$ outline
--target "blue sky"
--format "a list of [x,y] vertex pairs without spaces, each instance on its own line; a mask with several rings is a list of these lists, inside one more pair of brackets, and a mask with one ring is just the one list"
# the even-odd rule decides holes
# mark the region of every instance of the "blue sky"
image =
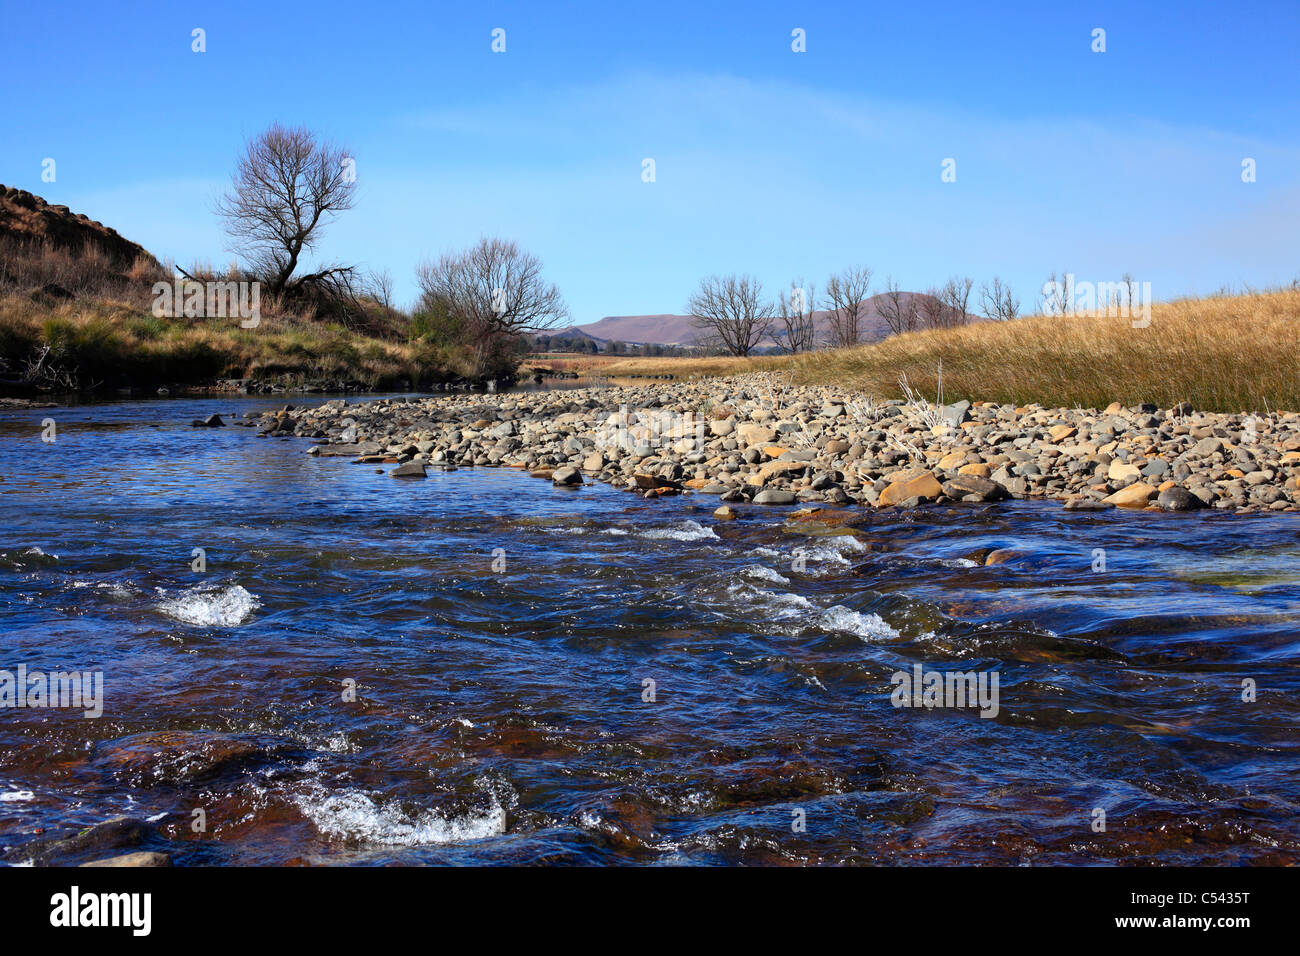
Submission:
[[[1028,305],[1053,270],[1109,282],[1130,271],[1161,300],[1238,284],[1285,284],[1300,273],[1300,3],[1018,4],[393,3],[322,0],[312,3],[17,3],[8,5],[0,48],[6,117],[0,180],[97,218],[164,258],[222,263],[232,258],[212,208],[244,140],[272,123],[303,124],[349,146],[357,161],[359,202],[324,235],[319,256],[391,271],[401,300],[413,299],[419,260],[492,234],[512,238],[542,258],[579,324],[615,314],[680,312],[698,279],[711,272],[751,272],[773,293],[800,275],[820,288],[831,271],[860,263],[918,290],[958,274],[1009,279]],[[491,52],[491,30],[506,30],[506,53]],[[1093,29],[1106,29],[1106,53],[1091,52]],[[1257,182],[1241,182],[1245,157],[1257,161]],[[206,30],[206,53],[190,50],[195,27]],[[807,53],[790,50],[794,28],[805,30]],[[945,158],[956,159],[956,182],[940,181]],[[644,158],[656,160],[656,182],[641,181]],[[46,157],[56,159],[56,182],[40,179]]]

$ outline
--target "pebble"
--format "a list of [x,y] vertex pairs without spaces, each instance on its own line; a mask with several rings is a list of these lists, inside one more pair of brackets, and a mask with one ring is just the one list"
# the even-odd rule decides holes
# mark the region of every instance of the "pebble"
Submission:
[[312,437],[317,456],[348,453],[401,464],[390,475],[424,476],[426,461],[448,470],[458,467],[514,467],[560,486],[581,485],[585,475],[650,498],[687,493],[713,495],[725,503],[809,503],[911,508],[931,503],[980,503],[1014,499],[1060,500],[1071,510],[1093,510],[1113,506],[1185,511],[1207,506],[1234,513],[1300,511],[1300,415],[1291,412],[1257,416],[1112,404],[1103,410],[959,401],[942,407],[914,405],[898,400],[875,402],[835,385],[793,386],[770,372],[726,378],[532,392],[444,395],[347,403],[338,399],[312,408],[284,408],[261,416],[259,434]]

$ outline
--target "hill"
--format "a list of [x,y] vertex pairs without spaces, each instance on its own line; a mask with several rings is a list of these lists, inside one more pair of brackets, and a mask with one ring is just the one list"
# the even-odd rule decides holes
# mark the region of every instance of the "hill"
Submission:
[[[670,345],[688,345],[694,343],[700,332],[695,326],[691,316],[674,314],[646,314],[648,315],[606,316],[597,321],[574,326],[573,329],[602,341],[618,340],[626,343]],[[868,298],[866,312],[861,325],[861,341],[865,344],[879,341],[891,334],[879,307],[885,296],[877,295]],[[818,332],[819,342],[825,339],[829,325],[830,311],[820,310],[813,313],[813,320]],[[922,293],[903,293],[903,302],[926,297]],[[772,346],[777,343],[770,339],[763,341],[762,346]],[[973,317],[974,322],[983,317]]]
[[121,271],[131,269],[139,261],[156,268],[157,260],[140,245],[124,238],[113,229],[82,214],[73,213],[67,206],[49,204],[41,197],[26,191],[0,184],[0,242],[10,246],[38,246],[101,259],[110,270]]

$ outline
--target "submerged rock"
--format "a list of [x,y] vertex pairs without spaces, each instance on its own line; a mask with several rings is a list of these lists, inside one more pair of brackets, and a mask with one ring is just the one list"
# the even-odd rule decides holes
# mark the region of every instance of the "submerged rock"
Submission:
[[170,867],[172,863],[169,855],[161,852],[141,851],[88,862],[79,865],[83,867]]

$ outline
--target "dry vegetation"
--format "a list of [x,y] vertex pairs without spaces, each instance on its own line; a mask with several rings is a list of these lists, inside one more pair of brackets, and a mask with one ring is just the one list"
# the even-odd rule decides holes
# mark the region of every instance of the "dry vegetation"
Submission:
[[[1130,317],[1034,317],[898,334],[874,345],[772,357],[648,357],[607,355],[533,356],[523,365],[576,373],[583,378],[662,377],[685,379],[764,371],[788,372],[794,382],[842,384],[874,398],[901,397],[901,377],[930,399],[938,394],[940,367],[944,401],[966,399],[1066,407],[1153,402],[1165,408],[1186,401],[1198,409],[1234,412],[1300,409],[1300,287],[1285,290],[1184,300],[1154,306],[1149,327],[1134,328]],[[231,319],[158,318],[150,311],[152,283],[170,274],[151,259],[140,258],[126,269],[90,247],[77,251],[0,242],[0,384],[54,391],[246,378],[293,386],[316,382],[345,382],[367,388],[420,387],[474,372],[474,356],[452,337],[423,334],[403,316],[370,299],[363,328],[281,307],[274,297],[263,297],[261,326],[247,330]]]
[[292,316],[265,316],[257,329],[243,329],[232,319],[161,319],[123,302],[71,302],[48,307],[13,295],[0,301],[0,361],[8,360],[5,379],[22,372],[17,363],[49,346],[45,364],[57,376],[46,381],[55,391],[65,384],[75,389],[201,382],[217,379],[254,379],[293,387],[320,382],[351,383],[368,388],[388,388],[442,381],[461,359],[424,342],[406,343],[367,337],[340,326]]
[[899,378],[904,375],[927,396],[936,396],[941,362],[944,401],[966,399],[1066,407],[1104,407],[1114,400],[1129,405],[1149,401],[1166,408],[1185,400],[1198,409],[1236,412],[1300,409],[1300,289],[1183,300],[1152,307],[1150,327],[1134,328],[1129,317],[1036,317],[909,333],[870,346],[801,355],[793,360],[797,381],[846,384],[878,398],[900,396]]
[[1149,401],[1166,408],[1185,401],[1199,409],[1232,412],[1300,409],[1300,288],[1185,300],[1153,306],[1150,327],[1134,328],[1129,317],[1040,316],[900,334],[873,345],[818,351],[794,356],[670,358],[601,356],[537,357],[524,364],[575,372],[584,377],[671,377],[675,379],[732,375],[750,371],[789,372],[794,383],[839,383],[877,399],[904,397],[899,380],[905,375],[913,388],[933,401],[938,392],[940,367],[944,401],[964,399],[1066,407],[1103,408],[1115,400],[1127,405]]
[[687,357],[650,357],[546,353],[529,358],[522,363],[524,368],[548,368],[555,371],[573,372],[584,378],[598,377],[629,378],[645,377],[683,379],[702,377],[721,377],[755,371],[768,371],[785,367],[790,359],[782,356],[741,358],[732,356]]
[[[273,296],[262,297],[260,326],[244,330],[235,318],[159,318],[152,313],[152,283],[171,278],[157,263],[140,259],[129,270],[119,271],[94,247],[73,251],[6,241],[0,252],[0,385],[55,392],[249,378],[294,387],[314,382],[349,383],[365,388],[416,387],[471,372],[469,353],[407,337],[399,316],[376,303],[368,303],[365,329],[350,328],[339,322],[283,308]],[[191,269],[191,273],[205,277],[211,270]]]

